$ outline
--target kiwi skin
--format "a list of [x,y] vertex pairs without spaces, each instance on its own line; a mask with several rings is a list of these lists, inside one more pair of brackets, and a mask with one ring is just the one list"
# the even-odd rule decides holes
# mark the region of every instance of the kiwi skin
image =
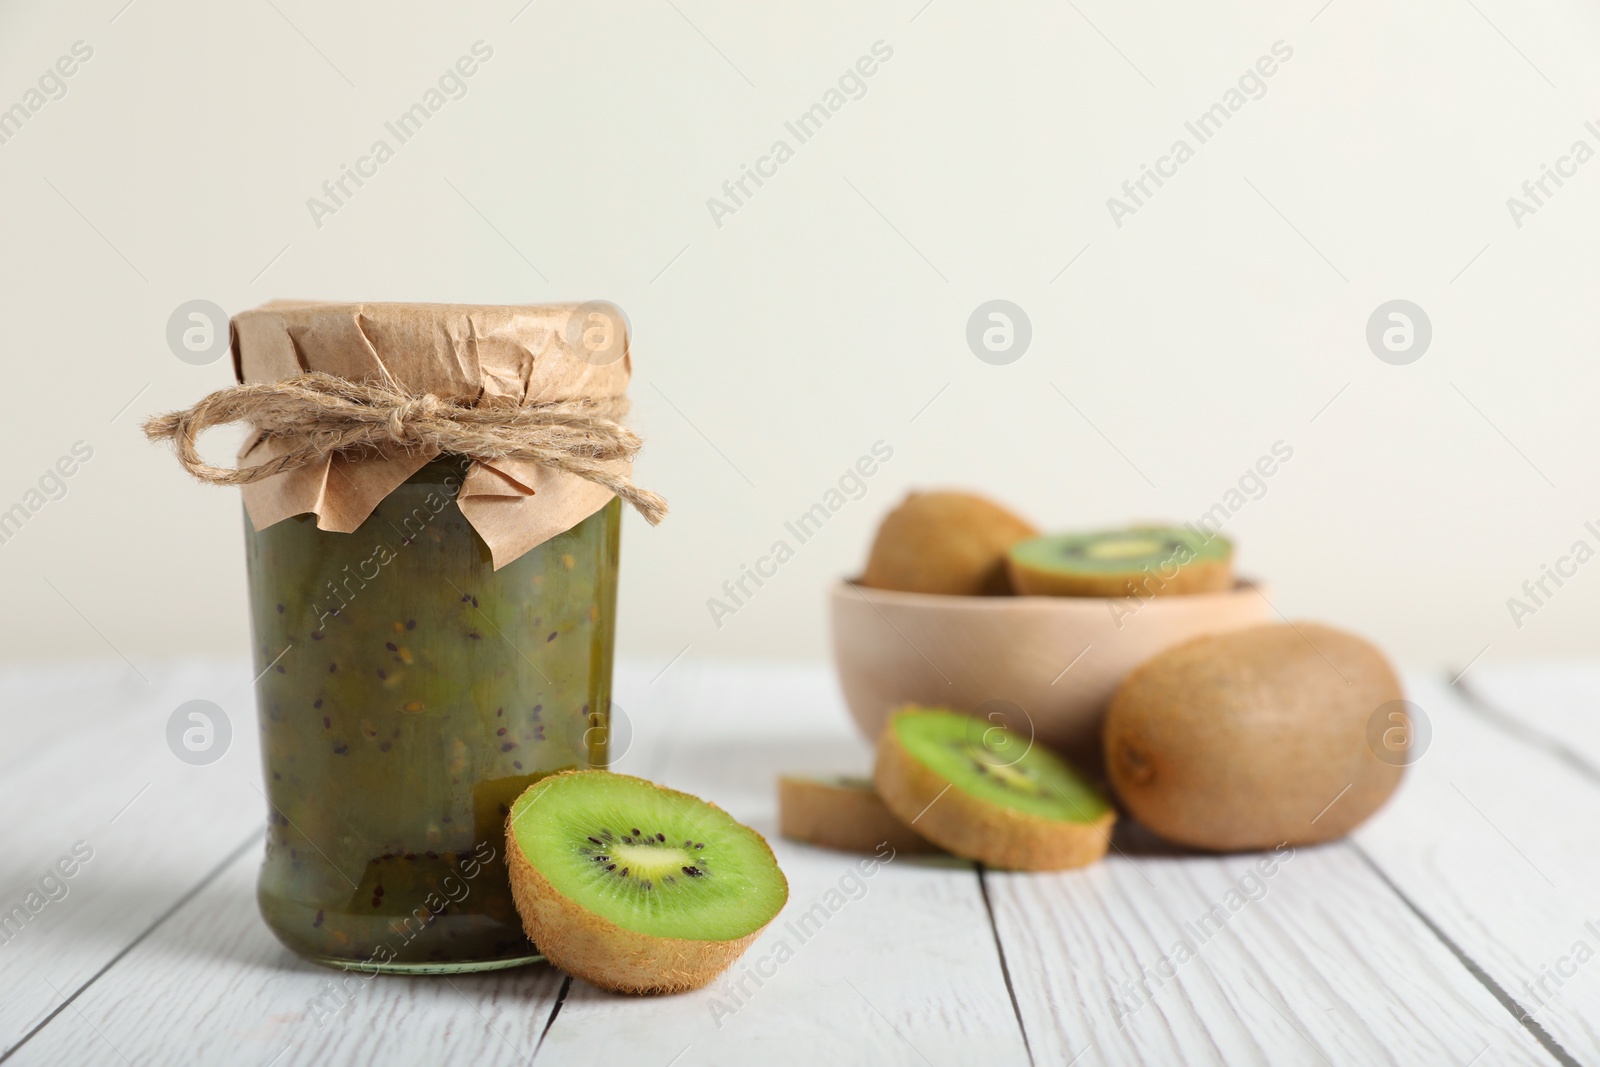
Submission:
[[787,838],[837,850],[873,854],[886,844],[897,854],[935,853],[940,850],[892,814],[869,782],[860,787],[822,779],[785,775],[778,781],[780,833]]
[[1181,566],[1172,578],[1148,577],[1141,572],[1136,578],[1123,574],[1070,574],[1029,567],[1008,558],[1009,582],[1018,595],[1031,596],[1081,597],[1168,596],[1221,592],[1231,589],[1234,581],[1231,563],[1223,561],[1201,561]]
[[1194,639],[1148,659],[1125,679],[1108,708],[1103,735],[1106,764],[1115,792],[1131,815],[1155,833],[1174,842],[1210,851],[1236,851],[1316,843],[1344,836],[1379,808],[1396,789],[1405,768],[1379,760],[1366,743],[1367,720],[1379,706],[1404,696],[1395,671],[1381,652],[1363,639],[1321,624],[1267,625]]
[[1010,545],[1038,534],[1033,526],[1005,508],[985,498],[964,491],[913,492],[883,519],[876,536],[860,584],[866,587],[907,592],[953,595],[1008,595],[1012,592],[1005,557]]
[[973,797],[928,769],[899,742],[891,717],[880,738],[873,780],[888,809],[932,842],[954,854],[1000,869],[1039,871],[1083,867],[1102,859],[1108,848],[1116,813],[1109,809],[1100,818],[1088,823],[1068,823],[1023,813]]
[[[678,993],[703,987],[727,969],[765,929],[765,925],[737,939],[722,941],[659,937],[628,930],[596,914],[556,890],[526,858],[516,840],[510,815],[506,822],[506,852],[513,898],[526,934],[551,964],[600,988],[617,993],[642,994]],[[612,774],[608,771],[574,770],[562,774]],[[771,855],[770,847],[759,834],[755,835]],[[679,796],[689,796],[674,790],[664,790]]]

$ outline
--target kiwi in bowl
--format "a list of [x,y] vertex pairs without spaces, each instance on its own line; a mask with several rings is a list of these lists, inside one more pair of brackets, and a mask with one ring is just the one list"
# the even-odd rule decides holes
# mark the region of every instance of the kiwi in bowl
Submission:
[[978,596],[1005,595],[1011,593],[1005,553],[1010,546],[1037,533],[1031,524],[997,503],[976,494],[955,491],[913,492],[883,519],[870,550],[860,584],[872,588],[941,595]]
[[829,593],[833,661],[846,704],[864,736],[876,742],[894,708],[907,704],[940,705],[976,713],[993,700],[1025,708],[1040,741],[1094,772],[1103,761],[1098,729],[1107,704],[1126,673],[1151,656],[1193,637],[1259,624],[1272,618],[1268,589],[1234,573],[1232,543],[1203,526],[1145,523],[1118,530],[1040,537],[1029,523],[994,502],[969,492],[913,493],[882,521],[860,578],[840,580]]
[[1273,618],[1268,589],[1242,579],[1225,591],[1153,598],[1048,596],[957,597],[872,589],[845,579],[829,590],[832,660],[848,708],[862,735],[875,743],[894,709],[905,704],[944,706],[976,713],[995,700],[1025,709],[1039,740],[1087,769],[1100,764],[1099,725],[1107,704],[1129,670],[1167,648],[1200,635],[1261,624]]
[[1131,528],[1030,538],[1012,545],[1006,557],[1012,584],[1020,595],[1111,597],[1142,597],[1169,596],[1226,591],[1233,583],[1232,560],[1233,546],[1226,538],[1185,527],[1137,526]]

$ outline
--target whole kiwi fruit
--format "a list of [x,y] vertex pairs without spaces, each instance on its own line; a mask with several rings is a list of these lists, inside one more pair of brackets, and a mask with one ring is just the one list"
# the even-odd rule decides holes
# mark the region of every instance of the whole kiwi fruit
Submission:
[[1011,590],[1006,564],[1006,551],[1015,543],[1038,533],[1031,524],[994,502],[974,494],[952,491],[914,492],[886,516],[878,529],[860,585],[878,589],[952,595],[1007,595]]
[[1130,814],[1158,835],[1181,844],[1216,852],[1324,842],[1347,834],[1380,807],[1396,789],[1405,767],[1380,759],[1368,742],[1368,724],[1376,712],[1404,695],[1394,669],[1378,649],[1359,637],[1317,623],[1266,625],[1193,639],[1159,654],[1137,667],[1122,683],[1108,708],[1103,735],[1107,768],[1116,793]]

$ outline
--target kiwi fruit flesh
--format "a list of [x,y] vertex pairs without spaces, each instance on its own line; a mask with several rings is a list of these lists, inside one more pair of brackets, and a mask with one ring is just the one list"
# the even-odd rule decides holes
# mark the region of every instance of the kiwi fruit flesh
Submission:
[[1022,595],[1103,597],[1179,595],[1223,591],[1233,586],[1232,545],[1227,539],[1182,527],[1141,526],[1125,529],[1040,537],[1018,542],[1008,550],[1008,565],[1012,586]]
[[507,854],[513,898],[527,934],[552,964],[603,989],[632,993],[668,993],[703,987],[728,967],[779,912],[788,898],[788,885],[765,839],[713,804],[632,776],[590,770],[563,772],[533,784],[515,801],[506,822]]
[[868,778],[848,775],[821,777],[786,775],[778,779],[780,832],[787,838],[829,848],[853,852],[876,853],[885,845],[897,854],[938,852],[937,848],[892,814]]
[[1315,623],[1267,625],[1197,638],[1161,653],[1136,668],[1123,682],[1108,707],[1103,736],[1106,764],[1114,789],[1129,814],[1157,834],[1177,843],[1214,851],[1248,850],[1319,842],[1344,836],[1381,806],[1397,787],[1404,769],[1380,759],[1367,744],[1368,721],[1379,707],[1403,697],[1399,680],[1383,653],[1359,637]]
[[932,842],[957,855],[999,868],[1022,870],[1053,870],[1085,866],[1104,857],[1116,813],[1098,791],[1061,758],[1028,738],[968,715],[946,709],[907,707],[893,713],[879,741],[873,781],[892,813]]
[[883,519],[875,538],[860,584],[871,588],[909,592],[951,595],[1005,595],[1011,592],[1004,554],[1017,541],[1036,536],[1037,530],[1023,519],[986,498],[961,491],[913,492]]

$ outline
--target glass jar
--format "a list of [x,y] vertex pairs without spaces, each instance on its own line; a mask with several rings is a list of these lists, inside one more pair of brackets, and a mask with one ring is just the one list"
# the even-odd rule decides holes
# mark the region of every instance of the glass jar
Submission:
[[620,523],[618,500],[495,571],[488,548],[455,504],[468,460],[434,460],[391,493],[353,534],[321,531],[308,513],[256,530],[246,518],[248,570],[269,830],[257,891],[261,914],[278,938],[300,956],[331,965],[390,972],[457,972],[513,966],[539,958],[515,912],[502,855],[508,807],[527,786],[555,770],[606,765]]

